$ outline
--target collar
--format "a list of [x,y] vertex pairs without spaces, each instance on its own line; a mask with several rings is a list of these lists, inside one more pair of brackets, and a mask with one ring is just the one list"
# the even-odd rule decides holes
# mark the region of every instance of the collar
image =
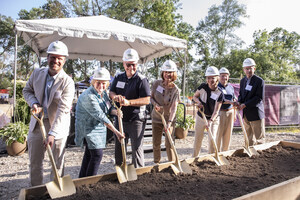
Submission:
[[56,75],[52,76],[50,76],[49,72],[48,74],[49,69],[49,67],[47,71],[47,76],[50,77],[52,77],[55,81],[56,79],[61,72],[62,74],[63,69],[60,70]]

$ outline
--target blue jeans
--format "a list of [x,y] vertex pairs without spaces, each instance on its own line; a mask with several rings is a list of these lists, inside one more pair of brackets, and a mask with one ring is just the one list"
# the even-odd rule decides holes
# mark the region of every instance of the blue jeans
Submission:
[[86,144],[85,151],[83,158],[79,175],[79,178],[90,176],[97,175],[97,174],[103,154],[103,149],[89,149],[87,145]]

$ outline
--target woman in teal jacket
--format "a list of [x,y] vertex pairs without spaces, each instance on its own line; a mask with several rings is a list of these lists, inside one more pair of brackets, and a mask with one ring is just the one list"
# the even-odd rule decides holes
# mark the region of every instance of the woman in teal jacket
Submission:
[[81,94],[77,102],[76,108],[75,135],[75,144],[82,147],[86,146],[85,150],[79,175],[79,178],[83,177],[96,175],[98,171],[103,154],[103,150],[106,144],[107,127],[113,132],[114,132],[119,140],[124,137],[113,125],[107,116],[112,109],[109,98],[106,92],[106,90],[109,85],[110,75],[108,71],[104,68],[100,68],[95,71],[91,82],[91,86]]

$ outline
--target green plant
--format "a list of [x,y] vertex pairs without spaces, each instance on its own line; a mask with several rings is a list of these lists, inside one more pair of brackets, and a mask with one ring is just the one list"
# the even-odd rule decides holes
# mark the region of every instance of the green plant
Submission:
[[25,141],[28,134],[29,127],[24,122],[18,121],[19,122],[11,123],[1,129],[0,130],[0,136],[4,139],[7,146],[9,146],[15,141],[24,144]]
[[25,123],[25,124],[29,124],[31,115],[30,110],[30,108],[24,98],[25,97],[22,97],[17,99],[16,108],[16,117],[17,121],[21,121]]
[[185,129],[183,130],[186,130],[192,127],[195,123],[195,121],[191,115],[186,115],[185,121],[184,118],[184,106],[181,104],[179,104],[177,108],[176,115],[176,124],[175,128],[179,128],[178,127]]

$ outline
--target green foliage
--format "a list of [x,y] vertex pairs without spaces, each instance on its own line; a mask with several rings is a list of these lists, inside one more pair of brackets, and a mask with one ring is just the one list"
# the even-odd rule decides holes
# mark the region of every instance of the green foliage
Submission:
[[13,87],[12,86],[11,82],[10,81],[7,77],[5,77],[1,79],[0,85],[0,89],[5,89]]
[[24,123],[20,121],[14,123],[10,123],[6,126],[1,129],[0,130],[0,135],[5,141],[6,145],[9,146],[15,141],[24,144],[25,141],[28,134],[29,126]]
[[5,52],[9,52],[13,51],[14,45],[15,43],[14,38],[14,34],[13,29],[14,21],[11,17],[7,17],[3,15],[0,14],[0,51],[0,55],[1,55]]
[[23,97],[18,99],[17,98],[16,107],[16,118],[17,120],[22,122],[26,124],[29,124],[31,115],[30,111],[30,107],[29,106]]
[[181,104],[180,103],[177,107],[176,116],[176,127],[175,125],[176,129],[178,127],[185,129],[183,130],[187,130],[193,126],[194,126],[195,122],[194,118],[190,115],[186,115],[185,121],[184,118],[184,106]]
[[[22,92],[24,87],[25,87],[26,83],[26,81],[18,80],[16,82],[16,99],[19,99],[23,97],[23,96]],[[13,88],[10,88],[10,96],[13,96]],[[13,86],[13,83],[12,84]]]
[[242,4],[238,4],[238,1],[234,0],[224,0],[220,6],[213,5],[209,10],[208,15],[204,20],[200,20],[196,29],[195,34],[195,43],[197,52],[201,57],[198,62],[200,64],[204,66],[213,65],[209,62],[213,58],[223,57],[224,54],[231,48],[235,48],[240,46],[241,42],[239,38],[233,33],[236,29],[241,27],[243,24],[241,20],[242,17],[247,17],[246,12],[246,7]]

